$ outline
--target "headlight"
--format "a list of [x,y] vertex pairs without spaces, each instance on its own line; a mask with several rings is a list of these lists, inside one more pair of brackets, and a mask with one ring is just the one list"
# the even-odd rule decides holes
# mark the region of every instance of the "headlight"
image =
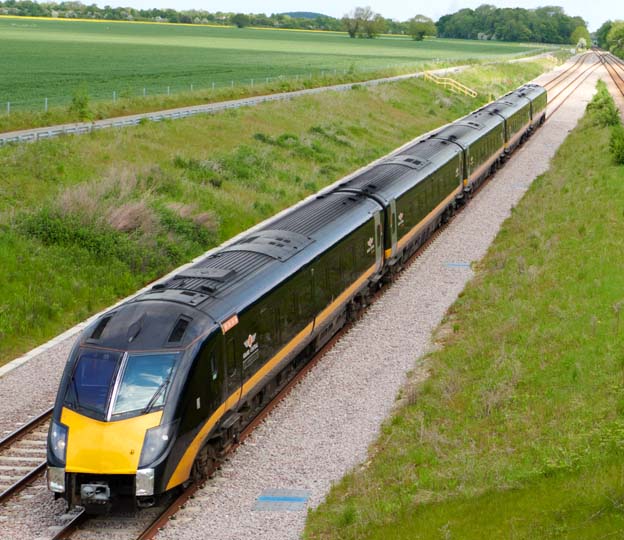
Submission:
[[48,489],[53,492],[58,493],[65,493],[65,469],[60,467],[48,467],[47,474],[47,479]]
[[68,431],[68,427],[53,420],[52,419],[49,432],[49,447],[54,457],[60,464],[65,465],[66,461],[66,452]]
[[138,469],[145,468],[153,464],[164,452],[167,448],[173,436],[178,421],[172,423],[158,426],[147,430],[145,436]]
[[155,473],[154,469],[150,468],[148,469],[141,469],[137,470],[135,481],[135,496],[150,496],[154,494],[154,483]]

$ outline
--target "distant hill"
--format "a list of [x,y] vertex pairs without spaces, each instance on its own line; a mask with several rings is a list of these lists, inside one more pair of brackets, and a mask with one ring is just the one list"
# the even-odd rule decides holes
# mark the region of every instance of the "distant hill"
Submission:
[[287,15],[293,18],[315,19],[321,17],[328,17],[328,16],[320,13],[310,12],[288,12],[286,13],[282,13],[282,15]]

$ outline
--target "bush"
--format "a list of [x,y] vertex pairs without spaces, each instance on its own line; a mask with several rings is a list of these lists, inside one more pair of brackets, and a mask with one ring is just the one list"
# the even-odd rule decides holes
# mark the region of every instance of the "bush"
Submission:
[[614,126],[612,130],[609,144],[611,153],[616,164],[624,165],[624,127],[620,124],[621,125]]
[[158,252],[138,242],[134,242],[128,235],[118,231],[109,226],[92,223],[86,223],[78,216],[72,214],[64,215],[50,209],[43,209],[36,213],[23,215],[20,219],[18,226],[18,230],[27,237],[39,240],[45,245],[55,245],[82,249],[96,256],[103,261],[112,257],[127,265],[132,271],[141,273],[162,272],[170,263]]
[[89,107],[89,95],[87,86],[83,83],[74,90],[71,103],[69,107],[69,112],[75,114],[81,121],[88,120],[92,117],[92,113]]
[[620,124],[620,119],[619,112],[604,82],[603,81],[599,81],[597,86],[598,90],[587,107],[587,111],[591,113],[594,124],[602,127],[609,126],[615,126]]

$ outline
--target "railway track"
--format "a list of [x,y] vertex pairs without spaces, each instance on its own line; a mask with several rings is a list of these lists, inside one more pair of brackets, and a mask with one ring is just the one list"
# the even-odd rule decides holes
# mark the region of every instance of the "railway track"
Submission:
[[543,85],[549,92],[564,81],[566,76],[580,68],[584,61],[586,55],[579,55],[573,64],[558,74],[553,78],[547,82]]
[[0,504],[5,502],[44,473],[46,464],[46,441],[49,421],[52,411],[51,407],[4,438],[0,442]]
[[[169,500],[160,506],[128,514],[114,514],[96,517],[88,516],[79,510],[65,514],[62,518],[63,523],[54,534],[51,540],[86,540],[126,538],[126,539],[147,540],[153,538],[157,533],[195,493],[202,484],[191,484],[176,497]],[[6,450],[8,457],[12,457],[8,450],[22,448],[26,449],[25,456],[38,456],[34,462],[9,460],[8,463],[29,463],[21,468],[21,477],[16,477],[0,496],[0,501],[8,499],[43,472],[45,465],[45,439],[47,435],[47,424],[51,413],[50,409],[0,442],[0,467]],[[242,433],[236,445],[230,448],[229,453],[233,452],[271,412],[322,358],[349,329],[353,323],[349,323],[337,332],[334,336],[310,361],[305,364],[263,410],[259,412]],[[548,119],[560,108],[574,92],[603,62],[597,58],[589,66],[583,67],[589,55],[585,55],[577,60],[572,66],[547,83],[553,88],[563,84],[563,88],[549,100],[549,106],[555,100],[560,100],[556,107],[548,115]],[[435,231],[427,241],[410,259],[405,266],[409,266],[418,259],[433,242],[438,238],[455,216]],[[386,287],[382,287],[374,296],[373,301],[386,291]],[[0,468],[0,480],[2,478],[4,469]],[[477,192],[484,187],[484,183]],[[563,94],[570,89],[567,95]]]
[[[574,93],[602,64],[600,57],[597,53],[588,53],[582,57],[583,61],[573,70],[566,70],[569,74],[569,79],[563,79],[557,82],[551,89],[563,83],[563,87],[554,95],[549,94],[548,99],[547,119],[553,116]],[[580,67],[588,63],[588,58],[590,61],[588,66]]]
[[598,54],[601,64],[605,67],[614,83],[623,97],[624,97],[624,62],[610,53]]

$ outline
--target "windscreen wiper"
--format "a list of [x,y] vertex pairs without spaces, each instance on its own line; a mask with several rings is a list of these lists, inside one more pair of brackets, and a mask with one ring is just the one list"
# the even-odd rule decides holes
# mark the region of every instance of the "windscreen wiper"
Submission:
[[142,414],[147,414],[153,407],[161,394],[165,389],[168,385],[170,381],[170,377],[167,377],[161,384],[150,399],[146,406],[142,411]]

